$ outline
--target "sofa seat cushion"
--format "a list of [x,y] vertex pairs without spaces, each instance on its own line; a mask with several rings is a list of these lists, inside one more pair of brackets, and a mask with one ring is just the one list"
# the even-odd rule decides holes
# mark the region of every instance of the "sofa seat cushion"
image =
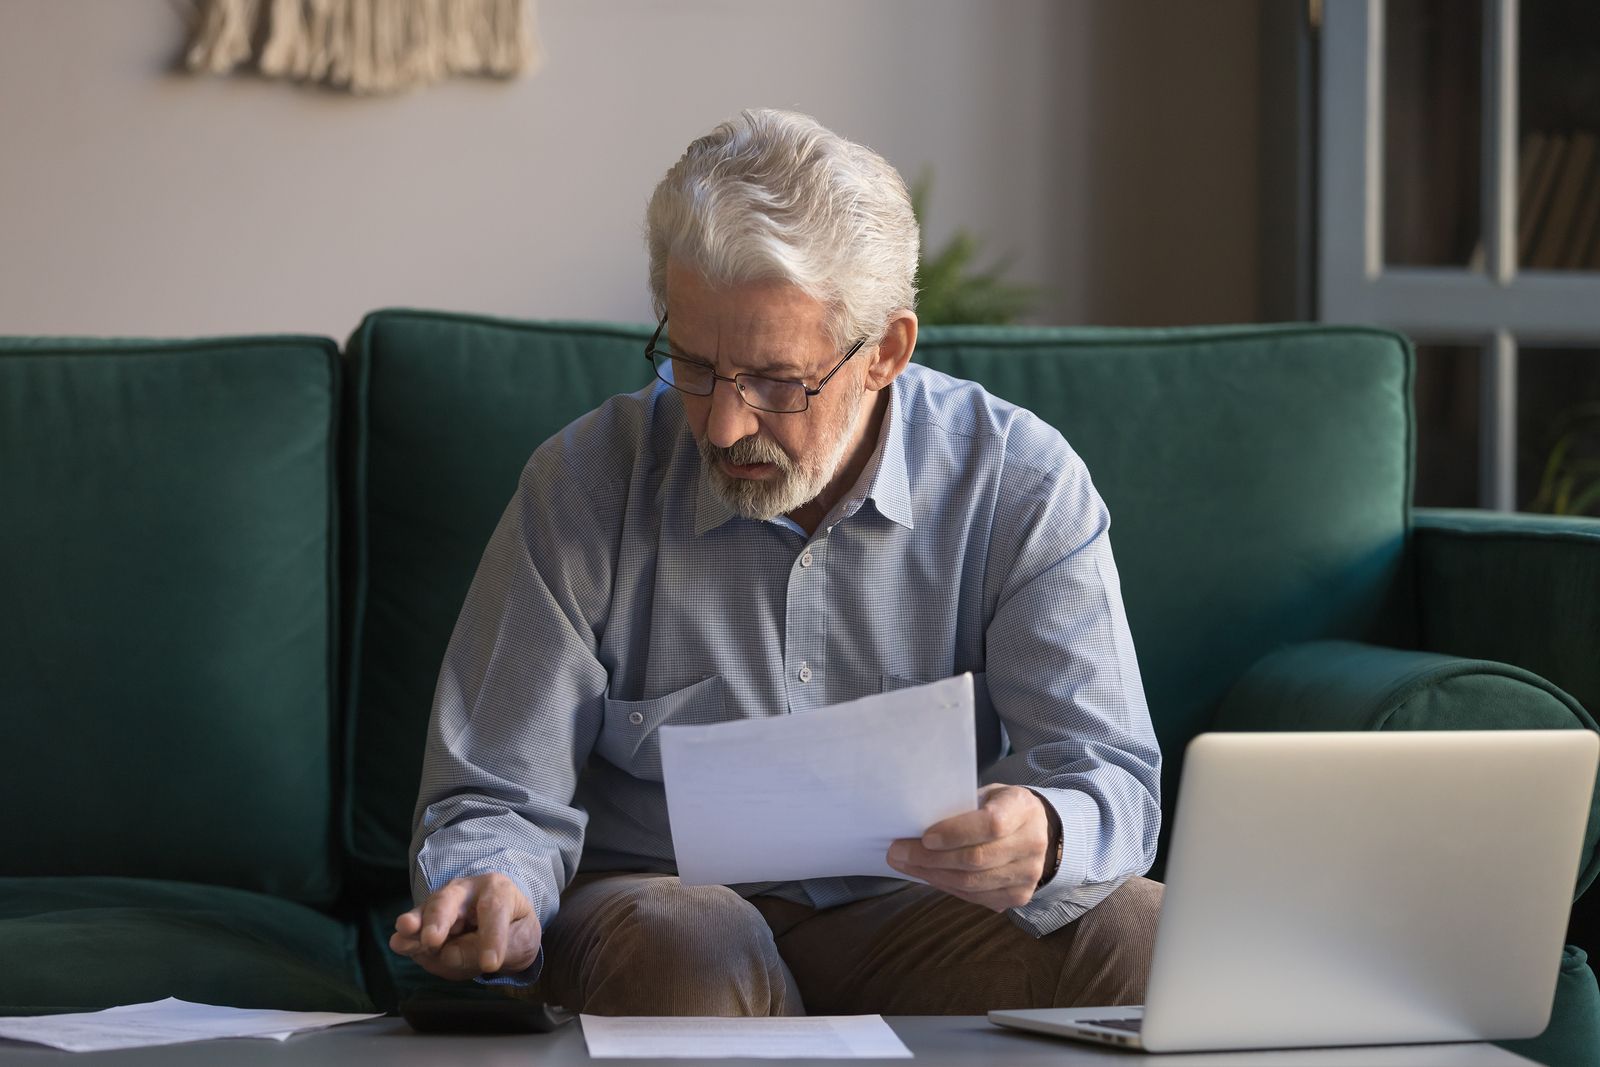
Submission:
[[[1211,728],[1226,731],[1596,729],[1595,721],[1573,697],[1539,676],[1508,664],[1341,641],[1319,641],[1288,645],[1262,658],[1239,679],[1220,707]],[[1598,784],[1582,849],[1577,890],[1580,895],[1600,872],[1600,788]]]
[[93,1010],[172,997],[209,1004],[310,1011],[367,1012],[375,1010],[363,987],[353,928],[306,906],[249,891],[178,882],[106,877],[0,878],[0,1015]]

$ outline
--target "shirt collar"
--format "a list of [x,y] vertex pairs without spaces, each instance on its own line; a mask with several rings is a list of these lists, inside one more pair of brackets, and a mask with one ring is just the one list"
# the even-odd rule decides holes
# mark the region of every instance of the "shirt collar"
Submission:
[[697,538],[710,530],[718,527],[735,517],[735,513],[712,489],[703,458],[696,446],[693,451],[696,460],[700,466],[695,512],[694,533]]
[[873,501],[880,514],[907,529],[914,529],[913,512],[905,447],[906,431],[901,394],[901,381],[897,378],[889,387],[890,396],[877,455],[869,466],[871,477],[867,498]]
[[[898,378],[889,388],[889,399],[877,446],[858,484],[867,485],[865,496],[857,496],[854,490],[841,503],[837,513],[848,517],[866,500],[872,500],[881,515],[908,529],[914,528],[905,445],[905,431]],[[694,534],[698,537],[736,517],[736,513],[714,492],[702,460],[695,507]]]

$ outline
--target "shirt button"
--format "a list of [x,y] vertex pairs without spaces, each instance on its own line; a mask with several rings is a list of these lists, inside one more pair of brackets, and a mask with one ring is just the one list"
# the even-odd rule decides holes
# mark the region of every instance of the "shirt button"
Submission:
[[636,711],[629,714],[628,721],[632,724],[637,726],[643,723],[644,717],[641,712]]
[[803,662],[798,671],[798,677],[801,683],[808,683],[812,676],[812,672],[808,664]]
[[813,556],[808,550],[800,557],[800,563],[803,568],[808,568],[812,566],[813,562]]

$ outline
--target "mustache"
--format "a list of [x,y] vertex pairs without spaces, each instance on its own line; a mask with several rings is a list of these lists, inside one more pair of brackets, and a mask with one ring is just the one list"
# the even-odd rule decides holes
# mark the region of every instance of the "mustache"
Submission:
[[720,461],[735,465],[747,465],[761,463],[773,464],[787,471],[792,465],[790,459],[775,442],[754,435],[739,440],[729,447],[718,447],[705,440],[700,441],[702,457],[709,463]]

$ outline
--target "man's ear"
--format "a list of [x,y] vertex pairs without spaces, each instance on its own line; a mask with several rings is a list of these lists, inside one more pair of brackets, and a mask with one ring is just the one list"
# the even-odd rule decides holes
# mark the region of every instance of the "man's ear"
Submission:
[[883,339],[873,348],[865,381],[866,389],[876,391],[885,388],[902,373],[910,361],[915,347],[918,329],[918,321],[914,312],[907,308],[892,313]]

